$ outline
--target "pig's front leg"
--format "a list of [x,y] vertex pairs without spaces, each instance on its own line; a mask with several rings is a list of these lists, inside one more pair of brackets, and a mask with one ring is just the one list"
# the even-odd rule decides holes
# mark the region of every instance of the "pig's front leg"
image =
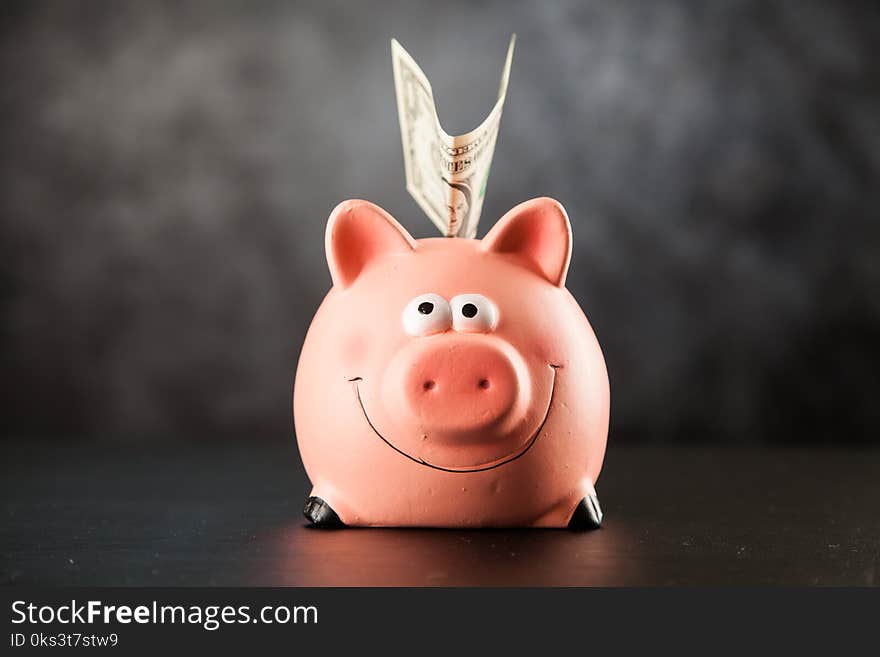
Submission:
[[305,504],[303,511],[304,515],[314,527],[330,529],[337,528],[342,528],[346,526],[337,513],[330,504],[315,487],[312,491]]
[[[581,489],[572,495],[568,496],[532,525],[536,527],[565,528],[576,531],[586,531],[600,528],[603,518],[603,513],[594,487],[589,481],[585,481]],[[577,503],[572,507],[572,499],[578,499]]]
[[594,490],[580,500],[573,512],[567,526],[570,530],[581,531],[596,529],[600,528],[603,518],[603,513],[597,496]]

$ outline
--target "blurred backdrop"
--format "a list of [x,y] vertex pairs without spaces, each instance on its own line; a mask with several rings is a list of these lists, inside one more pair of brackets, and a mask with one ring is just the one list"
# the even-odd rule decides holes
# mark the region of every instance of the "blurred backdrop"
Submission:
[[175,435],[249,440],[291,435],[290,393],[297,355],[312,315],[330,284],[322,250],[328,212],[343,198],[366,197],[387,209],[418,238],[436,231],[405,191],[389,46],[393,35],[413,54],[434,84],[441,121],[450,133],[466,132],[483,120],[493,103],[509,35],[518,33],[511,80],[479,235],[506,210],[531,196],[559,198],[571,215],[575,240],[569,287],[590,318],[606,354],[612,385],[612,441],[815,442],[880,442],[880,49],[880,4],[867,2],[453,2],[323,2],[3,2],[0,24],[0,156],[0,305],[5,436],[111,437],[128,442]]

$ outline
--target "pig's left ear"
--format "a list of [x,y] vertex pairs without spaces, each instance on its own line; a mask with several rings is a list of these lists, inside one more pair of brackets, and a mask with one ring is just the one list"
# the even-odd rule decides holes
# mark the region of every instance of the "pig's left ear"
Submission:
[[481,246],[485,251],[517,255],[528,266],[556,286],[564,286],[571,255],[571,229],[567,215],[562,205],[554,199],[543,197],[523,202],[506,213],[492,228],[482,241]]
[[329,218],[325,238],[326,255],[330,271],[334,284],[344,288],[352,284],[371,261],[385,254],[411,251],[415,246],[414,240],[402,226],[389,214],[378,206],[363,200],[348,200],[339,204],[332,212]]

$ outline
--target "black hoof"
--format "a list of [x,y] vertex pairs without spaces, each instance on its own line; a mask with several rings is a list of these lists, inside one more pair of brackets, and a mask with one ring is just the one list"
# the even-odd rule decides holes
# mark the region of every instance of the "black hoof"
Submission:
[[581,500],[576,508],[568,524],[569,529],[577,531],[582,531],[596,529],[600,528],[602,523],[603,515],[597,496],[593,494]]
[[317,528],[341,528],[346,526],[333,509],[322,498],[313,496],[308,498],[303,511],[304,516]]

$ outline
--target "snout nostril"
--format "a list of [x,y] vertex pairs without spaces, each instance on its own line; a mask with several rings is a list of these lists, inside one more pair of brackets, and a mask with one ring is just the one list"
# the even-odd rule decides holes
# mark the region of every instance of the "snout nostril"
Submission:
[[490,387],[490,383],[488,379],[481,379],[478,384],[479,388],[484,389],[484,390],[489,388]]
[[423,388],[425,391],[429,391],[434,389],[436,385],[436,383],[432,380],[428,380],[423,383]]

